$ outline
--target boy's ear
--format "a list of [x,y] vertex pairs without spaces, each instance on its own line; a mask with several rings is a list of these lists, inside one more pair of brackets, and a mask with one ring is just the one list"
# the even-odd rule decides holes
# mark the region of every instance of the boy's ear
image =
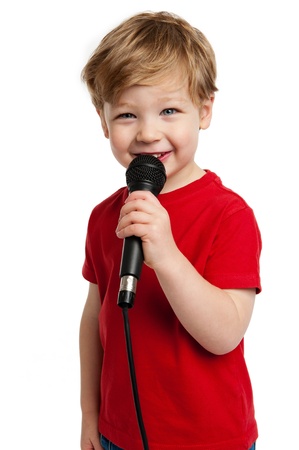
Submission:
[[200,110],[200,128],[203,129],[207,129],[211,123],[213,106],[215,95],[211,94],[209,99],[204,100],[201,105]]
[[107,125],[105,119],[103,110],[98,110],[98,109],[96,110],[101,120],[101,123],[104,135],[108,140],[109,138],[109,133]]

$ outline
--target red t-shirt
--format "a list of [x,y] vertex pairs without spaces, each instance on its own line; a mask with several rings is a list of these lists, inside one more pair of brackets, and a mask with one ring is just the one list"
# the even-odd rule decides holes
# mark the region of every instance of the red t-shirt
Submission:
[[[137,382],[143,418],[150,450],[248,450],[258,436],[251,384],[244,357],[244,340],[230,353],[218,356],[208,352],[188,334],[175,315],[160,286],[153,270],[144,265],[138,283],[134,306],[129,312],[130,325]],[[204,278],[214,285],[224,289],[253,288],[260,292],[259,260],[261,249],[260,233],[252,210],[241,197],[223,186],[220,179],[208,170],[204,177],[175,191],[159,195],[159,200],[169,213],[173,234],[178,247]],[[82,273],[89,282],[98,283],[102,304],[99,320],[101,341],[104,349],[104,356],[101,383],[101,408],[99,418],[99,430],[110,440],[125,450],[143,450],[133,399],[126,348],[122,311],[117,302],[120,279],[119,274],[123,241],[116,237],[115,232],[120,210],[128,194],[126,188],[122,188],[94,208],[89,221],[86,245],[86,257]]]

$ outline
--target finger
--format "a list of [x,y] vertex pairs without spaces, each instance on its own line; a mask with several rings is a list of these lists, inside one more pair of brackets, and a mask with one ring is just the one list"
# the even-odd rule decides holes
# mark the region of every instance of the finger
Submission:
[[138,211],[143,212],[147,214],[154,214],[156,210],[157,212],[157,207],[159,207],[159,205],[155,204],[151,201],[146,201],[143,199],[137,198],[139,199],[132,199],[127,203],[122,206],[120,213],[120,218],[134,211]]
[[125,199],[125,204],[136,200],[146,200],[150,202],[152,202],[156,204],[159,204],[159,202],[157,198],[154,194],[149,191],[135,191],[131,193],[130,193],[126,200]]
[[132,225],[143,224],[148,224],[150,221],[150,215],[141,211],[138,211],[134,210],[126,214],[122,215],[119,220],[116,230],[117,232],[128,227]]
[[135,236],[139,237],[143,239],[147,234],[147,224],[133,223],[132,223],[127,226],[123,228],[117,228],[115,232],[116,232],[117,237],[123,239],[131,236]]

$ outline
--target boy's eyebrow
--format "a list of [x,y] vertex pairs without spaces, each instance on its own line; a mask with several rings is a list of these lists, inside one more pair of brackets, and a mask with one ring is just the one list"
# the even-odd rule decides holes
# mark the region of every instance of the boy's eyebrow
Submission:
[[129,107],[129,108],[134,106],[134,104],[129,102],[117,102],[113,104],[112,103],[112,107],[116,108],[123,107]]
[[173,100],[181,102],[185,102],[185,98],[180,95],[181,96],[176,96],[174,93],[174,95],[162,97],[157,99],[160,101],[166,102],[169,101],[173,101]]

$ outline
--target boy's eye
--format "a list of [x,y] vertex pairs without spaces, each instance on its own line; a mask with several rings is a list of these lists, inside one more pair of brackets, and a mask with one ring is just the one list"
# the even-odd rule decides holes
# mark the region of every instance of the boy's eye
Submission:
[[173,108],[166,108],[168,109],[164,109],[161,114],[164,115],[168,116],[173,114],[177,111]]
[[131,113],[123,113],[118,116],[120,118],[131,118],[136,117]]

